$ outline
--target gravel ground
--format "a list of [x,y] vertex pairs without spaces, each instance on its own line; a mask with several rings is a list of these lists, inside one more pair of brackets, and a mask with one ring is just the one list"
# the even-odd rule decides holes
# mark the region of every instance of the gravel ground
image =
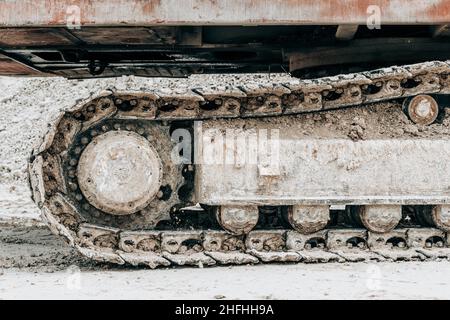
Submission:
[[[448,263],[426,263],[420,265],[408,262],[401,264],[384,263],[375,265],[360,264],[350,265],[276,265],[202,269],[187,270],[187,269],[150,271],[140,270],[124,271],[120,270],[108,271],[78,272],[76,268],[53,273],[33,273],[16,270],[6,270],[0,278],[0,299],[128,299],[178,299],[182,300],[201,299],[450,299],[450,274]],[[381,274],[381,278],[370,278],[374,268]]]
[[[177,80],[157,79],[142,79],[133,77],[80,81],[70,81],[63,79],[17,79],[0,77],[0,142],[0,222],[0,243],[0,299],[32,298],[37,299],[54,298],[58,299],[75,298],[202,299],[391,299],[395,298],[416,299],[450,299],[450,262],[356,263],[263,265],[233,267],[160,269],[156,270],[128,269],[86,261],[60,239],[52,235],[39,221],[38,211],[31,199],[27,184],[26,161],[34,145],[40,142],[47,129],[47,124],[59,111],[71,106],[81,99],[106,88],[129,89],[151,88],[157,86],[195,86],[212,81],[212,77],[195,77]],[[268,80],[268,76],[219,76],[217,82]],[[277,74],[270,79],[284,77]]]

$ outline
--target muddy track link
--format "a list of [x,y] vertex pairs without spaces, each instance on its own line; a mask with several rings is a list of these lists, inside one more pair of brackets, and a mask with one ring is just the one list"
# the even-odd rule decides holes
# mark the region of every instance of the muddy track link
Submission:
[[288,83],[277,83],[267,84],[249,83],[245,85],[208,86],[197,88],[179,90],[163,89],[151,92],[106,92],[91,102],[95,104],[103,97],[109,97],[113,100],[119,115],[123,113],[145,119],[172,120],[250,117],[277,116],[327,110],[413,96],[421,94],[450,94],[450,61],[444,62],[430,62],[400,67],[392,67],[366,72],[342,75],[312,80],[294,80]]
[[[431,62],[312,80],[301,80],[283,84],[210,87],[195,88],[183,91],[133,92],[103,92],[60,114],[54,121],[42,144],[33,151],[29,166],[30,183],[34,200],[42,211],[42,216],[54,233],[62,235],[84,255],[95,260],[119,264],[144,265],[152,268],[173,265],[191,265],[204,266],[220,264],[240,264],[266,262],[307,262],[432,259],[450,257],[448,235],[439,229],[422,228],[404,228],[381,234],[358,229],[328,229],[305,235],[292,230],[256,230],[241,236],[232,235],[224,231],[210,230],[165,230],[133,231],[171,220],[173,211],[192,204],[184,195],[189,192],[193,166],[171,164],[170,153],[174,143],[170,141],[169,127],[164,123],[176,120],[277,116],[334,109],[425,94],[450,94],[450,61],[444,62]],[[160,187],[154,198],[129,202],[129,208],[103,214],[104,204],[101,199],[87,199],[77,183],[76,168],[87,145],[93,141],[100,144],[96,137],[107,132],[123,133],[122,137],[134,136],[133,141],[148,141],[162,159],[163,175],[158,177]],[[163,122],[162,126],[153,124]]]

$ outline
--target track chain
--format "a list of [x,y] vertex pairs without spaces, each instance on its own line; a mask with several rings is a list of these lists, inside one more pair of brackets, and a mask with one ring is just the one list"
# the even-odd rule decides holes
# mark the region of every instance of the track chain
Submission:
[[220,87],[208,86],[181,91],[163,90],[152,92],[103,92],[81,103],[57,116],[42,144],[33,151],[29,166],[30,183],[34,200],[41,209],[43,218],[54,233],[62,235],[84,255],[95,260],[119,264],[144,265],[154,269],[159,266],[180,265],[206,266],[220,264],[250,264],[262,262],[324,262],[400,260],[449,258],[450,254],[448,235],[436,229],[397,229],[387,234],[373,234],[365,230],[345,229],[323,230],[310,235],[303,235],[291,230],[256,230],[245,236],[234,236],[223,231],[204,230],[190,231],[126,231],[118,228],[102,227],[86,223],[66,194],[72,187],[63,177],[61,162],[67,161],[68,153],[77,135],[88,131],[105,119],[115,119],[168,120],[275,116],[332,109],[412,96],[419,94],[450,94],[450,61],[444,62],[429,62],[399,67],[393,67],[367,72],[310,80],[297,80],[289,83],[232,85]]
[[158,91],[134,93],[130,92],[116,92],[112,94],[115,103],[119,110],[130,108],[130,104],[137,106],[135,115],[149,119],[165,119],[169,120],[250,117],[275,116],[327,110],[413,96],[420,94],[450,94],[450,61],[443,62],[435,61],[399,67],[391,67],[366,72],[342,75],[311,80],[296,80],[286,83],[263,83],[232,84],[221,86],[207,86],[196,88],[179,90],[163,89]]
[[[187,231],[140,231],[130,232],[84,224],[81,224],[78,236],[81,241],[80,251],[95,259],[114,263],[146,266],[152,268],[174,265],[205,266],[267,263],[272,262],[312,263],[331,262],[396,261],[450,259],[450,245],[447,234],[440,230],[432,228],[411,228],[399,229],[383,234],[377,234],[361,229],[333,229],[323,230],[307,236],[292,230],[255,230],[244,236],[235,236],[222,231],[207,230]],[[114,243],[104,243],[99,248],[98,239],[109,235]]]

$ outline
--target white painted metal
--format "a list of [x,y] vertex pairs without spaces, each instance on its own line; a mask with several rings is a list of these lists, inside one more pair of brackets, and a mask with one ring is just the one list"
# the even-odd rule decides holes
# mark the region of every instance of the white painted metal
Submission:
[[[198,158],[197,181],[196,195],[199,202],[209,204],[307,204],[410,204],[433,203],[437,204],[450,203],[450,141],[442,139],[396,139],[353,141],[349,139],[292,138],[280,137],[277,155],[272,155],[274,160],[270,164],[252,163],[227,163],[226,154],[236,154],[237,151],[226,145],[218,148],[216,143],[211,143],[210,135],[198,138],[196,142],[203,141],[199,154],[207,156]],[[259,161],[267,150],[257,150],[254,145],[249,145],[250,154],[257,154]],[[273,170],[260,170],[268,166]]]

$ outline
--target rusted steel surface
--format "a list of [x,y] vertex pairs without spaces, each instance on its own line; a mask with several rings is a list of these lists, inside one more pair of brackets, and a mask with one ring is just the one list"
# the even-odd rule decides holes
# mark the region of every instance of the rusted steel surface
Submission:
[[0,76],[3,75],[14,75],[18,76],[25,75],[29,76],[32,75],[37,75],[44,76],[46,75],[37,70],[19,62],[12,59],[4,55],[0,54]]
[[76,29],[69,31],[74,35],[88,44],[154,44],[158,45],[167,44],[175,44],[175,33],[173,28],[164,27],[146,28],[133,28],[131,31],[130,28],[124,27],[109,28],[107,27],[86,27],[84,28]]
[[40,28],[10,28],[6,29],[0,29],[0,46],[29,46],[62,45],[68,45],[73,43],[69,39],[62,34],[58,32],[58,29]]
[[0,26],[27,26],[66,25],[68,21],[79,22],[83,25],[159,25],[234,24],[238,25],[251,24],[366,24],[368,18],[373,12],[370,6],[375,5],[380,7],[382,24],[398,24],[407,23],[438,24],[450,21],[450,0],[344,0],[340,1],[330,0],[188,0],[133,0],[73,0],[2,0],[0,4]]

